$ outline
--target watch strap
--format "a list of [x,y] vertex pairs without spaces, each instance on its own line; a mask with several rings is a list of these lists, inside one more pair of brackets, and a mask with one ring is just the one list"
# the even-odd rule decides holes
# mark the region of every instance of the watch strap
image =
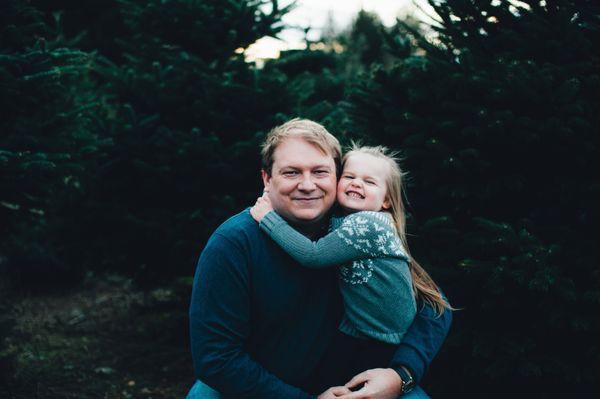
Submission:
[[416,385],[413,377],[411,372],[404,366],[399,366],[394,369],[399,375],[402,381],[401,390],[403,394],[412,391]]

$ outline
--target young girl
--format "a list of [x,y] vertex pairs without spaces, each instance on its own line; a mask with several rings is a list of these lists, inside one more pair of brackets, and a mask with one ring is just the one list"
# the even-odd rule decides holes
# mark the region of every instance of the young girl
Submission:
[[429,303],[439,315],[450,307],[429,275],[410,255],[406,242],[405,217],[402,199],[402,173],[394,157],[385,147],[355,147],[345,155],[342,162],[343,170],[337,188],[337,201],[341,211],[340,215],[332,217],[329,234],[315,242],[304,236],[291,227],[272,208],[267,196],[260,197],[250,212],[267,234],[291,256],[303,266],[317,268],[341,265],[339,272],[339,283],[344,305],[344,313],[338,329],[354,344],[346,352],[352,352],[352,372],[359,372],[374,367],[380,367],[392,357],[396,345],[401,342],[416,313],[416,299]]

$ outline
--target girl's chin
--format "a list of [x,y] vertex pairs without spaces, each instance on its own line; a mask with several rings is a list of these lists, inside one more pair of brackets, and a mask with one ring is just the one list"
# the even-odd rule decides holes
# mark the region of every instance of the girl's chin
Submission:
[[361,211],[363,209],[358,209],[354,207],[342,205],[343,204],[339,204],[340,209],[345,213],[353,213]]

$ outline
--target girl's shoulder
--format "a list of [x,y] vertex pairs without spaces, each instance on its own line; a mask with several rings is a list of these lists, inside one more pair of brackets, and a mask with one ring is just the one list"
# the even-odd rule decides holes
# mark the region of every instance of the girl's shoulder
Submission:
[[393,220],[390,214],[386,212],[366,211],[361,211],[333,218],[331,228],[337,230],[341,229],[351,235],[355,235],[355,233],[360,233],[357,235],[381,234],[383,231],[396,237],[396,229],[394,225]]
[[341,223],[335,231],[339,237],[352,244],[359,249],[372,256],[387,256],[398,257],[408,259],[407,253],[400,239],[397,234],[391,215],[386,212],[362,211],[347,215],[341,218]]
[[388,212],[368,211],[360,211],[341,217],[342,224],[350,223],[367,224],[378,224],[392,228],[394,228],[394,225],[392,217]]

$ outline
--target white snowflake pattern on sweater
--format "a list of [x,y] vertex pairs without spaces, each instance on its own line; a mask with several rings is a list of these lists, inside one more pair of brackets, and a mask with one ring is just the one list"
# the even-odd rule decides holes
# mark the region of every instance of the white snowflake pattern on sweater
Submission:
[[[340,227],[335,230],[338,236],[341,238],[349,245],[373,258],[391,256],[405,256],[402,244],[398,236],[394,233],[395,229],[390,219],[388,214],[380,212],[368,212],[369,217],[364,217],[365,211],[359,214],[355,214],[345,217]],[[368,282],[372,275],[373,267],[373,263],[372,259],[364,259],[354,261],[350,264],[340,267],[340,276],[343,281],[351,285],[362,284]]]

